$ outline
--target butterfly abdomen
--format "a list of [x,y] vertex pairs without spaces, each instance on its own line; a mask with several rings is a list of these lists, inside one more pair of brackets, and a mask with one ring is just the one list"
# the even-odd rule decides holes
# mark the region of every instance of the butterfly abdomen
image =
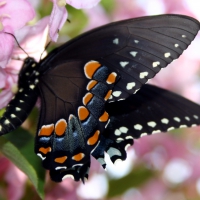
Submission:
[[5,112],[0,120],[0,134],[2,135],[15,129],[23,123],[26,118],[27,118],[35,104],[38,96],[36,89],[33,91],[27,90],[23,92],[18,91],[18,92],[13,98],[7,106]]

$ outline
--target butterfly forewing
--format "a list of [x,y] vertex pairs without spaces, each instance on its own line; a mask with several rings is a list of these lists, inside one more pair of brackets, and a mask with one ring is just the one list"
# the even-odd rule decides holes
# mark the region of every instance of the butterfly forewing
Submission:
[[161,15],[159,16],[155,16],[132,19],[122,21],[109,24],[95,29],[84,34],[65,44],[50,54],[51,56],[46,58],[43,62],[41,69],[42,71],[51,69],[50,65],[55,66],[59,63],[63,62],[63,60],[97,60],[110,68],[114,71],[120,74],[121,78],[116,84],[120,89],[122,94],[107,101],[115,101],[119,99],[125,98],[136,91],[145,83],[163,68],[165,67],[175,59],[177,59],[193,40],[199,29],[199,22],[189,17],[178,15]]

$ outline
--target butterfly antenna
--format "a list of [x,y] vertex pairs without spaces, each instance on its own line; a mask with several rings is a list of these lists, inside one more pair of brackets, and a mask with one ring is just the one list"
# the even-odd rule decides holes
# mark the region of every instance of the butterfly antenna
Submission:
[[27,56],[28,57],[29,57],[28,53],[21,47],[16,37],[14,36],[16,35],[12,35],[14,34],[7,32],[3,32],[10,35],[15,39],[15,40],[18,46]]

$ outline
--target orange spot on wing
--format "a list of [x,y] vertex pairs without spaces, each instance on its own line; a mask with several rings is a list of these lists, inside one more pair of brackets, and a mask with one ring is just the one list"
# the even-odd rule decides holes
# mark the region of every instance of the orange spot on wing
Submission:
[[88,93],[83,97],[83,104],[86,105],[87,105],[90,100],[92,99],[93,95],[94,94]]
[[55,162],[60,163],[61,163],[61,164],[65,162],[67,158],[67,156],[62,156],[64,157],[59,157],[54,159]]
[[104,98],[105,101],[107,101],[110,97],[112,93],[112,90],[109,90]]
[[87,63],[84,67],[84,71],[87,78],[91,79],[96,70],[102,65],[98,62],[96,61],[91,61]]
[[82,153],[80,153],[75,155],[71,158],[74,159],[72,160],[79,161],[83,159],[85,155]]
[[51,147],[47,147],[47,148],[42,147],[38,149],[40,150],[39,151],[43,153],[44,154],[48,154],[46,153],[51,152]]
[[108,77],[106,81],[108,84],[113,84],[116,80],[117,74],[114,72],[112,72]]
[[88,91],[92,89],[98,82],[94,80],[91,80],[88,84],[86,88]]
[[55,131],[56,135],[61,136],[64,134],[67,127],[67,123],[64,119],[60,119],[59,122],[58,120],[55,126]]
[[100,131],[98,130],[97,130],[92,137],[89,138],[87,142],[88,145],[92,145],[96,144],[99,138]]
[[101,117],[99,119],[100,122],[106,122],[108,120],[109,116],[107,112],[105,111]]
[[78,109],[78,115],[80,120],[82,121],[86,119],[89,115],[89,113],[88,109],[82,106],[81,105]]
[[38,135],[41,136],[50,136],[52,133],[54,129],[54,124],[49,124],[51,125],[43,125],[40,130]]

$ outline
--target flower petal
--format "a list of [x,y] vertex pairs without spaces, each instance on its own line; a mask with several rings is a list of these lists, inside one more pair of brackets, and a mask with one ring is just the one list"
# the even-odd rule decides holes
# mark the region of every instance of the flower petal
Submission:
[[91,8],[97,5],[100,1],[101,0],[83,0],[85,1],[81,0],[66,0],[67,4],[68,4],[78,9],[87,8]]
[[[30,57],[34,57],[37,60],[39,60],[44,50],[45,46],[47,42],[48,37],[49,25],[49,17],[44,17],[33,26],[26,26],[16,32],[16,37],[22,48],[27,52]],[[21,50],[21,49],[16,46],[13,53],[14,58],[16,56],[23,59],[24,58],[28,56]],[[37,44],[39,45],[34,45]]]
[[65,7],[64,6],[60,6],[58,5],[56,0],[54,0],[53,9],[51,14],[49,23],[50,29],[50,35],[51,39],[55,42],[58,38],[58,33],[61,28],[64,24],[67,18],[67,12]]
[[[14,39],[11,35],[1,32],[0,33],[0,53],[1,51],[0,58],[0,67],[4,68],[8,62],[12,54],[14,46]],[[12,33],[12,29],[9,27],[5,27],[4,30],[6,32]]]
[[6,4],[5,5],[0,7],[0,11],[2,16],[6,16],[2,18],[2,20],[3,26],[7,26],[12,27],[13,30],[15,30],[23,27],[28,22],[34,18],[35,16],[35,12],[32,6],[29,1],[25,0],[14,0],[16,1],[10,0],[6,0]]

